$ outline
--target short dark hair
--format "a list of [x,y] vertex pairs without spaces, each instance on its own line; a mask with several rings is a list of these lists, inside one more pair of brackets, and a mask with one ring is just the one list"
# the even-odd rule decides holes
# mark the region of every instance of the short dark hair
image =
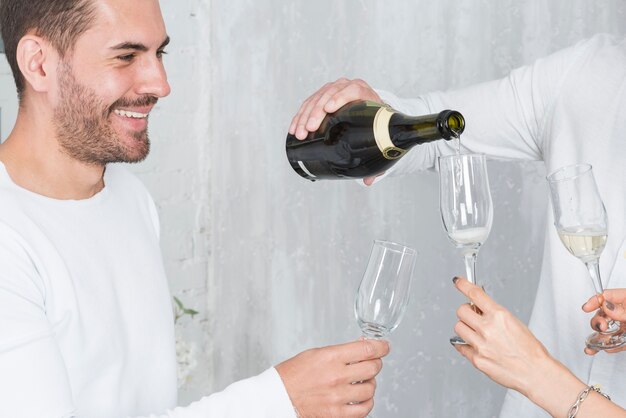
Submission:
[[94,20],[95,14],[94,0],[0,0],[0,29],[5,48],[5,53],[14,77],[18,95],[21,100],[25,87],[25,81],[17,63],[17,46],[21,38],[33,29],[38,37],[39,36],[47,40],[59,53],[62,58],[68,53],[72,51],[78,37],[88,29]]

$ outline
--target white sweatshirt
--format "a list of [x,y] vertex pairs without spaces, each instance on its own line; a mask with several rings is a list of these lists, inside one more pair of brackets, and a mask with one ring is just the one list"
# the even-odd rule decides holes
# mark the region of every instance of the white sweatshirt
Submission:
[[[469,151],[483,153],[495,158],[543,160],[549,173],[566,165],[585,162],[592,164],[596,180],[609,217],[608,242],[599,262],[605,288],[626,288],[626,42],[606,35],[598,35],[573,47],[560,51],[529,66],[514,71],[506,78],[457,91],[428,94],[416,99],[402,99],[381,91],[382,99],[400,112],[417,115],[434,113],[444,109],[456,109],[466,117],[466,129],[461,142]],[[592,358],[583,353],[585,337],[592,332],[589,323],[590,315],[582,312],[581,305],[595,292],[586,267],[565,249],[552,225],[553,217],[550,207],[543,264],[536,299],[526,301],[534,306],[529,327],[552,353],[580,378],[590,384],[600,384],[618,405],[626,408],[626,352],[615,354],[600,353]],[[438,155],[454,153],[454,144],[439,141],[414,148],[393,167],[390,176],[434,167]],[[546,417],[546,413],[515,392],[508,391],[501,414],[502,418],[523,418]]]
[[153,201],[141,183],[120,165],[110,165],[105,172],[105,189],[88,200],[55,200],[28,191],[14,184],[4,166],[0,163],[0,417],[14,418],[27,417],[38,418],[87,417],[120,418],[131,416],[186,418],[196,417],[243,418],[255,417],[294,418],[295,413],[278,373],[272,368],[258,376],[232,385],[224,391],[203,399],[185,408],[176,408],[176,364],[172,306],[160,252],[158,216]]

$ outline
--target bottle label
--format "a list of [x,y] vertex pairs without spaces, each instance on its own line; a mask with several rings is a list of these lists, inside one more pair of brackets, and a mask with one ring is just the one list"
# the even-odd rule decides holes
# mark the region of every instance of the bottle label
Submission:
[[406,153],[406,150],[396,147],[391,140],[389,132],[389,123],[392,116],[395,112],[389,106],[382,106],[378,111],[375,116],[373,124],[373,130],[375,139],[378,147],[385,159],[394,160],[400,157]]

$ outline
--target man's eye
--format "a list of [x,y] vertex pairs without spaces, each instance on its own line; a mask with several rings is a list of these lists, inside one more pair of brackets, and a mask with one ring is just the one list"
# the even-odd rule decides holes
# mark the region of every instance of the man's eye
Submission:
[[158,58],[162,58],[162,56],[167,54],[167,52],[163,50],[158,50],[157,52],[157,56]]
[[133,60],[135,56],[135,54],[128,54],[126,55],[118,56],[118,59],[122,61],[128,62]]

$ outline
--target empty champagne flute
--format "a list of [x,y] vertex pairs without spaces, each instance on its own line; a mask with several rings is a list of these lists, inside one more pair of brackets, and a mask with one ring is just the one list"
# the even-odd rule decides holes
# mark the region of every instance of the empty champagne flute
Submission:
[[[408,304],[412,277],[417,255],[416,250],[401,244],[382,240],[375,240],[370,255],[366,269],[356,294],[354,309],[357,322],[362,332],[363,337],[367,339],[382,339],[399,325]],[[366,418],[374,418],[371,414]]]
[[[477,284],[475,270],[478,251],[487,239],[491,229],[493,218],[493,207],[488,178],[485,155],[479,154],[457,154],[439,158],[440,194],[440,210],[444,228],[453,244],[460,250],[464,258],[467,279],[473,284]],[[466,344],[463,339],[455,335],[449,340],[453,345]]]
[[[569,252],[583,262],[589,271],[600,305],[603,301],[603,287],[599,267],[599,258],[607,242],[608,226],[606,211],[596,185],[591,164],[577,164],[558,169],[547,177],[550,188],[554,215],[554,224],[562,242]],[[626,345],[626,331],[618,321],[608,320],[608,329],[603,332],[594,332],[586,340],[586,347],[596,350],[605,350],[617,348]]]
[[381,339],[394,330],[400,322],[408,304],[410,291],[411,281],[417,255],[416,250],[401,244],[382,240],[375,240],[371,252],[366,269],[355,298],[354,308],[356,319],[364,337],[370,339]]

